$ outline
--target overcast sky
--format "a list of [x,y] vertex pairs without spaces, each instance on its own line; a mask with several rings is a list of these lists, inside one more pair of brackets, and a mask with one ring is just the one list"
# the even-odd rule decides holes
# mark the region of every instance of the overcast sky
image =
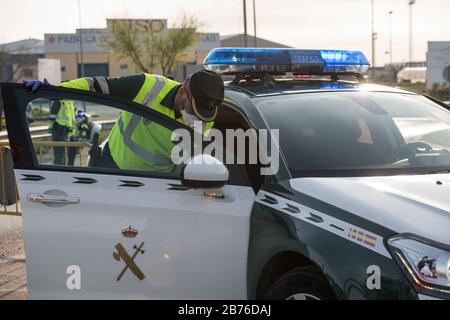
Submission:
[[[329,48],[362,50],[370,60],[371,54],[371,0],[256,0],[257,32],[258,36],[281,43],[301,48]],[[218,32],[223,35],[243,32],[243,19],[242,0],[192,0],[188,1],[176,0],[81,0],[82,26],[86,28],[101,28],[106,26],[106,18],[167,18],[170,26],[183,12],[196,15],[205,23],[204,32]],[[26,38],[43,38],[43,33],[61,33],[74,32],[79,25],[77,0],[0,0],[0,44]],[[408,61],[408,0],[375,0],[375,28],[378,33],[377,48],[377,65],[382,65],[389,60],[385,53],[389,48],[389,11],[393,10],[392,21],[393,61]],[[414,54],[415,60],[424,60],[427,49],[427,41],[450,41],[450,0],[417,0],[413,10]],[[252,0],[247,0],[248,24],[248,32],[253,34]]]

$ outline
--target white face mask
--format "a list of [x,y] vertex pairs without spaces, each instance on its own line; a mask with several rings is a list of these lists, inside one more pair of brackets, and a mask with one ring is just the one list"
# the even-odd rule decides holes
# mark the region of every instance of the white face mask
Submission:
[[188,113],[184,110],[182,110],[180,111],[183,119],[184,124],[194,129],[194,122],[200,122],[202,125],[203,128],[203,121],[202,121],[193,114]]

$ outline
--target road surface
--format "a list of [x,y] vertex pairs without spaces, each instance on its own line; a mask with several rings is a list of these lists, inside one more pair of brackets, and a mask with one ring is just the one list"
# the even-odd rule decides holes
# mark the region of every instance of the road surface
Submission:
[[26,299],[27,292],[26,283],[26,268],[23,241],[23,236],[22,221],[21,217],[7,216],[0,215],[0,300],[5,299],[9,300],[14,299]]

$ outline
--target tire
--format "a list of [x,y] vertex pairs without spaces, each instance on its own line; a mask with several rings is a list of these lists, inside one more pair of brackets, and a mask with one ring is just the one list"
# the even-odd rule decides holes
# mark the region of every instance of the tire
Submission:
[[294,269],[286,273],[273,283],[264,295],[264,299],[273,300],[334,300],[336,298],[328,283],[317,269],[311,266],[307,266]]

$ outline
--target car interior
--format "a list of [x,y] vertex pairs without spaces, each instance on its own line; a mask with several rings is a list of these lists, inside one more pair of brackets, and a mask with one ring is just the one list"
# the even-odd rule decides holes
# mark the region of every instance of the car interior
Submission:
[[[249,161],[249,140],[245,139],[245,164],[237,164],[236,157],[235,158],[234,164],[226,164],[227,167],[230,173],[230,181],[236,183],[250,186],[257,192],[265,180],[265,176],[260,175],[260,170],[261,166],[260,163],[252,164]],[[246,130],[251,128],[251,127],[244,115],[233,108],[224,104],[219,107],[217,116],[214,122],[214,128],[220,130],[223,136],[226,137],[226,130],[231,129],[235,130],[240,129]],[[237,154],[237,147],[235,142],[234,145],[234,150],[227,150],[235,155]],[[226,139],[224,139],[224,150],[227,148]],[[245,179],[245,181],[241,180]]]

